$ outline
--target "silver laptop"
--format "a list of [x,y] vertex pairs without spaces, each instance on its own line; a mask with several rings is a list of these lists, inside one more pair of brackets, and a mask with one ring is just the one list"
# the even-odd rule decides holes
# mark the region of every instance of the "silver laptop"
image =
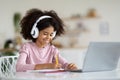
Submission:
[[118,60],[119,62],[120,50],[120,42],[91,42],[89,45],[84,61],[83,65],[83,69],[75,70],[69,70],[72,72],[89,72],[104,71],[108,71],[113,70],[117,68]]

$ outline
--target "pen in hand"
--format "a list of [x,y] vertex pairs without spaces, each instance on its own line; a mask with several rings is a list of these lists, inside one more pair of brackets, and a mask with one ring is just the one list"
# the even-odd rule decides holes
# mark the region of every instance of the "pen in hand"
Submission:
[[58,54],[56,54],[55,57],[55,64],[58,65],[59,64],[58,59]]
[[59,63],[59,58],[57,53],[55,56],[55,63],[56,67],[55,68],[59,69],[63,66]]

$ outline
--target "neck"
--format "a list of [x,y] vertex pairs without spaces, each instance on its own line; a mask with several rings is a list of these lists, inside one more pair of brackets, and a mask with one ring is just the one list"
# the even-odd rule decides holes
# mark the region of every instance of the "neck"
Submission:
[[38,42],[34,43],[40,48],[44,48],[47,44],[43,44]]

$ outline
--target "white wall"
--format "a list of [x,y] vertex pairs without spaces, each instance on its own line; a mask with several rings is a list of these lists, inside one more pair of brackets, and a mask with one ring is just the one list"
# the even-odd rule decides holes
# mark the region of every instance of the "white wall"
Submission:
[[0,48],[2,48],[4,41],[9,38],[13,38],[14,36],[13,20],[12,20],[14,12],[18,12],[22,13],[22,17],[25,14],[26,10],[27,10],[31,8],[38,8],[44,10],[50,10],[52,9],[56,11],[60,17],[68,17],[73,14],[80,13],[82,15],[86,15],[87,10],[90,8],[95,8],[104,20],[108,21],[110,25],[110,38],[108,38],[112,41],[120,41],[119,33],[120,27],[119,20],[120,22],[120,0],[58,0],[60,1],[56,0],[0,0]]

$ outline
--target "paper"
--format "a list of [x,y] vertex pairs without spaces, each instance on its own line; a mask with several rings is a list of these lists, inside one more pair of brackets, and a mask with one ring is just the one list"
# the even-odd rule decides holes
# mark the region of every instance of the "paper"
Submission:
[[46,73],[52,73],[61,72],[65,72],[65,70],[63,69],[44,69],[40,70],[27,70],[27,72],[33,72]]

